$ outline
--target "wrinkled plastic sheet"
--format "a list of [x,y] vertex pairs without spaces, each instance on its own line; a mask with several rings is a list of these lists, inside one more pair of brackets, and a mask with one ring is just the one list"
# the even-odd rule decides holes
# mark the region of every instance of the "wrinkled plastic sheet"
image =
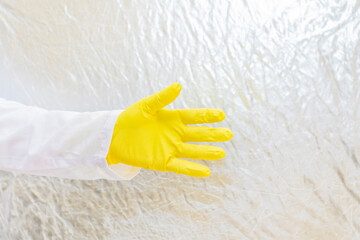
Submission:
[[124,1],[0,1],[0,97],[49,109],[83,111],[124,109],[134,102],[176,81],[182,83],[183,91],[171,108],[213,107],[223,109],[227,115],[225,122],[215,125],[231,128],[234,132],[233,141],[217,144],[227,150],[226,159],[217,161],[199,161],[213,170],[209,178],[195,178],[167,173],[144,170],[131,181],[81,181],[22,175],[0,172],[0,239],[360,239],[360,233],[360,37],[360,1]]

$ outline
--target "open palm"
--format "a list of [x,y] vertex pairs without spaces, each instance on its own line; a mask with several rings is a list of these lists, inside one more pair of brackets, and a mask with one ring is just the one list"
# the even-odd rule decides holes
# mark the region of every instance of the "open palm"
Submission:
[[229,129],[191,126],[186,126],[189,124],[196,124],[217,122],[221,121],[225,118],[225,114],[221,110],[215,109],[177,109],[175,110],[163,108],[175,100],[181,91],[181,84],[175,83],[170,86],[155,94],[138,101],[120,114],[116,123],[107,159],[109,164],[113,164],[122,163],[147,169],[162,171],[171,171],[176,173],[199,177],[210,176],[210,170],[204,166],[181,158],[212,160],[220,159],[225,156],[225,152],[222,148],[213,146],[191,144],[186,142],[205,142],[226,141],[231,139],[233,134]]

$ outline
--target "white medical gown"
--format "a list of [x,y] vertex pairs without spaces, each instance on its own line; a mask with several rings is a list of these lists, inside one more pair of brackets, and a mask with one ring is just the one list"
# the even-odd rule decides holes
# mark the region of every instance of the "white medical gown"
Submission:
[[0,169],[20,173],[75,179],[93,180],[98,179],[121,180],[133,178],[140,170],[140,168],[122,164],[108,165],[105,157],[107,154],[116,120],[121,111],[117,110],[111,111],[83,112],[61,111],[51,111],[36,107],[23,105],[19,103],[5,100],[0,98]]

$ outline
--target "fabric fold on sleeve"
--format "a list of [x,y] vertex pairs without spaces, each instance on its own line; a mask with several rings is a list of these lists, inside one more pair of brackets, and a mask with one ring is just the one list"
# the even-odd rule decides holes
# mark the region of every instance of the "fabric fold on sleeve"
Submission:
[[117,180],[127,180],[131,179],[139,173],[140,168],[121,164],[112,165],[108,166],[106,157],[110,144],[116,120],[121,111],[120,110],[108,111],[84,112],[62,111],[52,111],[43,109],[38,107],[26,106],[16,102],[0,99],[0,169],[17,173],[21,173],[64,178],[88,180],[102,179]]

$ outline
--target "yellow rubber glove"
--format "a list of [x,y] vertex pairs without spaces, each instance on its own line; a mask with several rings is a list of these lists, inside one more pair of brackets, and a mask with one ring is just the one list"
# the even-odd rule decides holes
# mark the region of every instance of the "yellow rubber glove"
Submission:
[[216,109],[182,109],[172,110],[163,108],[175,100],[181,91],[181,84],[175,83],[153,95],[138,101],[120,114],[115,125],[113,134],[108,154],[106,158],[109,165],[120,163],[160,171],[168,171],[198,177],[210,176],[210,170],[206,167],[200,164],[181,159],[182,158],[213,160],[219,159],[225,157],[225,151],[221,148],[215,146],[190,144],[185,142],[205,142],[226,141],[232,139],[233,133],[227,128],[193,127],[187,126],[187,124],[196,124],[218,122],[224,120],[225,116],[223,111]]

